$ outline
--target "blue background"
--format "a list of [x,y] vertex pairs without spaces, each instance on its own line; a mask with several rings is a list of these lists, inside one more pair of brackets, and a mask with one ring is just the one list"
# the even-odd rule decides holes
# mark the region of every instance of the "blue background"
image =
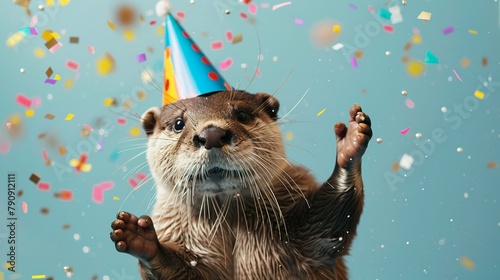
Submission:
[[[320,182],[329,176],[335,157],[333,123],[347,120],[348,108],[356,102],[372,117],[374,135],[362,162],[366,196],[364,212],[348,262],[352,279],[500,279],[500,173],[495,164],[500,161],[500,38],[499,5],[497,0],[465,1],[408,1],[407,6],[395,1],[296,1],[273,11],[272,6],[281,2],[252,1],[260,7],[255,15],[249,14],[247,5],[235,0],[198,1],[191,3],[187,1],[171,1],[175,12],[184,11],[183,26],[215,65],[231,56],[234,64],[221,74],[236,88],[274,93],[281,103],[282,128],[289,158],[312,169]],[[38,17],[37,32],[49,29],[59,33],[63,46],[53,54],[47,51],[41,36],[28,36],[12,48],[0,43],[0,119],[0,144],[11,147],[0,155],[1,184],[0,279],[30,279],[34,274],[66,280],[71,269],[73,279],[139,279],[135,258],[116,252],[109,238],[110,224],[120,209],[139,214],[149,213],[154,191],[151,181],[134,191],[127,181],[138,172],[149,174],[144,155],[146,140],[143,131],[137,138],[129,134],[130,129],[139,125],[137,116],[150,107],[161,105],[162,61],[163,36],[156,34],[161,21],[154,13],[155,1],[73,1],[63,6],[58,3],[41,11],[36,7],[45,2],[32,0],[28,8]],[[8,172],[15,172],[22,195],[17,197],[16,273],[9,272],[4,265],[7,250],[6,213]],[[21,6],[5,1],[0,6],[0,37],[4,42],[20,28],[29,26],[30,18]],[[144,19],[133,26],[134,40],[126,40],[115,16],[120,2],[133,6]],[[339,23],[342,29],[337,38],[318,48],[309,32],[320,29],[319,22]],[[418,77],[410,77],[402,60],[405,54],[414,59],[424,60],[429,49],[441,60],[438,64],[426,64],[424,73]],[[391,23],[379,16],[379,9],[400,5],[403,22],[394,24],[394,33],[383,31],[382,25]],[[14,102],[18,93],[43,101],[31,118],[25,115],[26,109]],[[107,52],[115,59],[115,71],[105,76],[97,74],[96,63]],[[89,154],[91,172],[77,173],[68,163],[85,151]],[[105,181],[114,181],[114,188],[105,192],[103,204],[92,201],[92,186]],[[14,114],[21,114],[22,136],[15,138],[6,126]],[[415,158],[412,169],[392,169],[405,153]],[[35,172],[52,187],[49,191],[41,191],[28,178]],[[49,66],[62,78],[54,85],[45,84],[45,72]],[[74,192],[73,200],[68,202],[54,197],[54,193],[67,188]],[[224,39],[227,30],[243,35],[242,43],[232,44]],[[49,135],[68,150],[64,157],[46,142]],[[419,30],[422,42],[405,51],[405,43],[411,42],[415,27]],[[155,82],[142,82],[140,72],[151,69]],[[362,55],[356,68],[352,67],[349,59],[357,49]],[[65,67],[68,58],[81,64],[77,73]],[[416,19],[421,11],[432,12],[431,21]],[[116,98],[118,107],[104,107],[105,98]],[[224,42],[223,50],[211,50],[211,43],[218,40]],[[53,163],[47,167],[42,158],[42,149],[46,150]],[[85,123],[95,130],[86,137],[80,134]],[[44,49],[46,57],[38,58],[33,53],[36,48]],[[147,62],[138,63],[135,56],[146,52]],[[139,90],[148,93],[145,101],[136,97]],[[473,96],[476,89],[486,94],[482,100]],[[409,97],[416,105],[411,109],[404,104]],[[47,112],[56,115],[54,121],[43,118]],[[68,43],[71,36],[79,37],[79,44]],[[453,33],[443,35],[443,28],[454,27]],[[263,75],[252,80],[256,66]],[[21,212],[22,200],[28,205],[28,213]],[[343,43],[344,49],[334,51],[332,45]],[[68,79],[74,79],[74,87],[63,86]],[[128,118],[125,126],[117,123],[119,117]],[[463,58],[470,60],[470,67],[460,65]],[[72,121],[63,120],[68,113],[74,113]],[[107,26],[107,20],[116,24],[115,31]],[[95,47],[95,55],[88,52],[87,45]],[[241,19],[240,12],[246,13],[251,19]],[[40,208],[49,208],[48,214],[41,214]],[[409,127],[409,132],[403,136],[400,131]],[[123,105],[127,99],[130,105],[128,111]],[[37,139],[41,133],[46,133],[46,139]],[[295,19],[303,19],[303,25],[295,23]],[[370,14],[368,4],[376,11]],[[452,71],[457,70],[462,82]]]

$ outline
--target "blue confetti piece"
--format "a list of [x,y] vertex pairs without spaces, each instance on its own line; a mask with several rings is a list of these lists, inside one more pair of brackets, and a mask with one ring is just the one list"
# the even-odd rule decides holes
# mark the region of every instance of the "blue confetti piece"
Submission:
[[391,19],[392,13],[389,11],[385,9],[380,9],[379,15],[383,18],[389,20]]
[[439,59],[437,57],[431,50],[427,50],[426,57],[424,61],[427,64],[437,64],[439,63]]

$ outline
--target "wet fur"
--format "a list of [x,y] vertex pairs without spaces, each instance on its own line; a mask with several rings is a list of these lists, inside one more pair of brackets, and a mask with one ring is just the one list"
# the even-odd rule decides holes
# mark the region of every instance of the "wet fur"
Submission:
[[[333,173],[326,182],[319,184],[305,168],[290,163],[286,158],[277,118],[279,103],[272,95],[234,91],[214,94],[180,101],[161,108],[152,108],[142,116],[142,124],[149,138],[147,156],[157,189],[156,201],[151,217],[158,239],[158,252],[149,260],[140,260],[141,275],[145,279],[348,279],[347,270],[343,258],[349,251],[363,209],[363,184],[361,178],[361,161],[342,169],[336,164]],[[235,189],[228,185],[226,192],[215,188],[216,196],[210,190],[199,192],[199,182],[207,177],[207,171],[214,162],[225,168],[239,168],[235,173]],[[217,126],[231,131],[231,142],[219,149],[213,148],[208,150],[193,143],[193,138],[208,126]],[[182,118],[187,126],[179,134],[172,130],[176,118]],[[248,123],[241,123],[235,115],[242,110],[252,118]]]

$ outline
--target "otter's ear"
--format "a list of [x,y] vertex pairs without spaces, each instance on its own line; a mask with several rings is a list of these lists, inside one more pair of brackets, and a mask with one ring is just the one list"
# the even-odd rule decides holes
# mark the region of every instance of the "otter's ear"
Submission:
[[259,109],[260,109],[266,112],[273,120],[277,120],[277,115],[279,108],[279,101],[273,96],[269,94],[265,93],[257,93],[256,96],[260,103]]
[[160,108],[156,107],[153,107],[149,109],[142,115],[141,120],[141,124],[146,133],[148,137],[152,135],[154,133],[154,129],[156,125],[158,119],[160,115]]

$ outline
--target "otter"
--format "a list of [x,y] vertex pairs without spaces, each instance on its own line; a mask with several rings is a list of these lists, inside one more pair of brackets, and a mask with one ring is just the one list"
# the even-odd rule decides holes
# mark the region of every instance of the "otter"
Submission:
[[333,174],[321,185],[306,168],[292,163],[286,157],[278,119],[279,102],[274,96],[264,93],[248,93],[244,91],[231,90],[180,100],[160,108],[151,108],[142,115],[141,123],[148,138],[147,159],[156,184],[156,201],[151,215],[138,217],[122,210],[112,223],[110,236],[117,251],[127,253],[138,259],[142,279],[348,279],[348,272],[343,257],[348,254],[362,211],[364,198],[361,171],[361,159],[372,135],[370,119],[357,104],[350,108],[348,124],[338,123],[334,126],[337,151]]

